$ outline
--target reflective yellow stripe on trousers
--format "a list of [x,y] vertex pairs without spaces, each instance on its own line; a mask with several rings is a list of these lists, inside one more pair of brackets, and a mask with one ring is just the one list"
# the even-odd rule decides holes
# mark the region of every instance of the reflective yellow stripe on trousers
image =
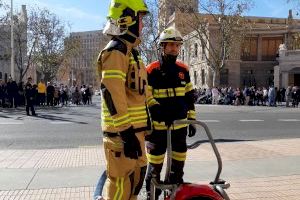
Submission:
[[172,151],[172,159],[179,161],[185,161],[186,159],[186,152],[180,152],[182,153],[178,152]]
[[165,154],[159,155],[152,155],[148,153],[146,155],[149,163],[158,164],[162,164],[164,161]]
[[114,197],[113,200],[122,200],[123,195],[124,191],[124,178],[122,177],[118,177],[116,180],[116,192]]

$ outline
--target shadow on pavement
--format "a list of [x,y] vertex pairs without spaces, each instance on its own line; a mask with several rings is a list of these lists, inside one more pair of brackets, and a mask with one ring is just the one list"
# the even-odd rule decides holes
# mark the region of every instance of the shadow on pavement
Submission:
[[[43,107],[39,107],[35,109],[38,115],[34,117],[32,116],[31,115],[32,119],[36,118],[37,119],[45,119],[55,121],[70,122],[78,124],[89,124],[86,122],[75,121],[70,118],[62,117],[57,116],[61,114],[62,114],[66,111],[59,109],[61,108],[51,108]],[[28,117],[25,113],[25,108],[23,107],[19,107],[17,108],[10,108],[1,110],[0,118],[3,118],[8,119],[13,118],[16,120],[23,120]],[[45,114],[38,111],[45,111],[49,113],[47,114]],[[22,116],[15,117],[17,118],[13,117],[17,114]],[[71,115],[79,115],[79,113],[75,113]],[[66,114],[68,114],[68,113],[64,113]]]
[[40,114],[34,118],[48,119],[47,120],[57,121],[70,122],[80,124],[89,124],[86,122],[82,122],[74,121],[69,118],[65,118],[52,115],[43,114]]

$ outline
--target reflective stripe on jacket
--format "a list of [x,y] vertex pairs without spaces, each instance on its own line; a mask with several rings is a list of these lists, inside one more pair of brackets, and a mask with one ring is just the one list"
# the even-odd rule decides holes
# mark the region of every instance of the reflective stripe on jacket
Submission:
[[[194,102],[194,92],[192,82],[191,84],[188,68],[183,62],[177,61],[171,66],[165,66],[158,61],[156,61],[147,66],[148,80],[148,90],[152,92],[153,96],[158,102],[160,106],[164,112],[170,112],[169,116],[173,119],[181,120],[188,119],[195,119],[196,117]],[[154,118],[153,120],[154,130],[166,130],[167,128],[164,122],[160,122]],[[188,126],[185,124],[183,125],[176,125],[173,127],[175,130]]]
[[101,78],[102,103],[101,106],[101,122],[102,130],[108,132],[117,132],[122,131],[130,127],[137,128],[146,127],[149,118],[146,105],[148,102],[148,106],[158,104],[147,89],[147,73],[144,65],[137,51],[133,47],[131,43],[117,38],[113,38],[99,55],[98,62],[98,68]]

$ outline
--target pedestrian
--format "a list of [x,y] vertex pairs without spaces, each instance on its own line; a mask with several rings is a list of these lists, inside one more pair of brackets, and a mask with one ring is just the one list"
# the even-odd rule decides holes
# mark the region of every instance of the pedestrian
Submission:
[[242,92],[239,87],[238,87],[234,93],[235,98],[234,105],[238,106],[242,104],[243,93]]
[[18,87],[16,81],[13,80],[12,77],[9,77],[9,79],[7,83],[7,94],[9,102],[9,107],[11,108],[15,107],[16,109],[18,105],[17,106],[18,98],[17,100]]
[[276,96],[276,92],[274,86],[271,85],[269,88],[268,94],[268,98],[269,106],[275,106],[276,104],[276,100],[275,102]]
[[[104,199],[109,200],[113,199],[120,200],[132,200],[136,199],[141,189],[146,171],[147,161],[145,153],[145,136],[148,124],[149,118],[147,114],[146,101],[149,107],[157,105],[156,101],[148,94],[147,85],[147,74],[144,65],[138,52],[135,48],[140,42],[140,36],[143,25],[142,21],[143,17],[148,11],[146,4],[141,0],[112,0],[109,8],[108,21],[104,29],[104,34],[111,36],[111,40],[107,45],[100,53],[98,59],[98,68],[101,79],[101,87],[102,97],[101,112],[103,138],[105,157],[107,162],[106,171],[107,179],[105,185],[105,190]],[[99,193],[95,198],[102,199]]]
[[67,86],[61,85],[60,94],[61,92],[61,100],[62,106],[66,105],[67,107],[68,103],[68,92],[69,94],[68,88]]
[[35,90],[32,85],[32,79],[30,76],[27,80],[27,82],[25,86],[25,90],[26,106],[26,114],[29,116],[30,115],[29,110],[30,108],[32,116],[37,116],[35,112],[34,105],[34,100],[35,102],[34,96],[35,98],[35,92],[36,94]]
[[[190,79],[188,66],[177,59],[183,40],[179,31],[173,28],[166,28],[160,35],[159,39],[160,51],[160,59],[147,66],[149,89],[152,90],[153,96],[159,103],[161,112],[159,115],[150,108],[150,112],[153,123],[153,132],[147,137],[146,150],[147,148],[148,167],[146,181],[147,199],[150,199],[150,191],[151,179],[154,178],[159,182],[167,145],[167,130],[170,128],[172,132],[172,159],[171,174],[168,183],[183,183],[183,169],[186,158],[186,153],[187,149],[186,138],[187,134],[190,137],[194,136],[196,131],[194,125],[189,125],[189,133],[187,128],[188,124],[172,124],[174,120],[182,120],[186,119],[195,120],[194,91],[193,86]],[[157,200],[161,191],[157,190],[156,195]]]
[[218,104],[219,100],[220,93],[219,92],[218,88],[217,87],[213,87],[211,93],[212,91],[212,104]]
[[24,85],[23,81],[22,81],[18,83],[18,105],[23,106],[25,105],[25,98],[24,89]]
[[46,90],[47,94],[47,106],[53,106],[54,104],[54,95],[55,89],[52,82],[53,81],[49,82],[48,81]]
[[54,96],[53,94],[54,102],[54,106],[56,106],[60,104],[60,90],[57,84],[54,84]]
[[250,99],[250,90],[246,85],[243,92],[243,96],[245,97],[245,104],[243,105],[249,105]]
[[38,99],[37,103],[39,106],[43,106],[45,105],[46,91],[46,85],[43,79],[42,78],[38,84]]
[[292,91],[292,106],[294,107],[298,107],[298,106],[300,99],[300,88],[297,86],[293,86]]
[[2,80],[1,78],[0,80],[0,106],[4,107],[5,99],[5,86],[3,81]]
[[288,86],[285,92],[285,97],[286,107],[289,107],[291,99],[292,99],[292,87],[290,86]]
[[80,95],[81,97],[80,92],[77,86],[76,85],[75,90],[72,95],[73,104],[78,105],[80,105]]
[[267,105],[268,99],[268,89],[265,87],[263,87],[263,104],[264,106]]

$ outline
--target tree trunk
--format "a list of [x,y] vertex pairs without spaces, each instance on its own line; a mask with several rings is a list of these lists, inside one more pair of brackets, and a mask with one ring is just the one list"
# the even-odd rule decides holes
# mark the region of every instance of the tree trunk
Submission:
[[220,71],[218,70],[213,70],[213,87],[219,87],[220,83]]
[[19,82],[22,82],[24,76],[23,71],[23,69],[20,69],[19,72]]

